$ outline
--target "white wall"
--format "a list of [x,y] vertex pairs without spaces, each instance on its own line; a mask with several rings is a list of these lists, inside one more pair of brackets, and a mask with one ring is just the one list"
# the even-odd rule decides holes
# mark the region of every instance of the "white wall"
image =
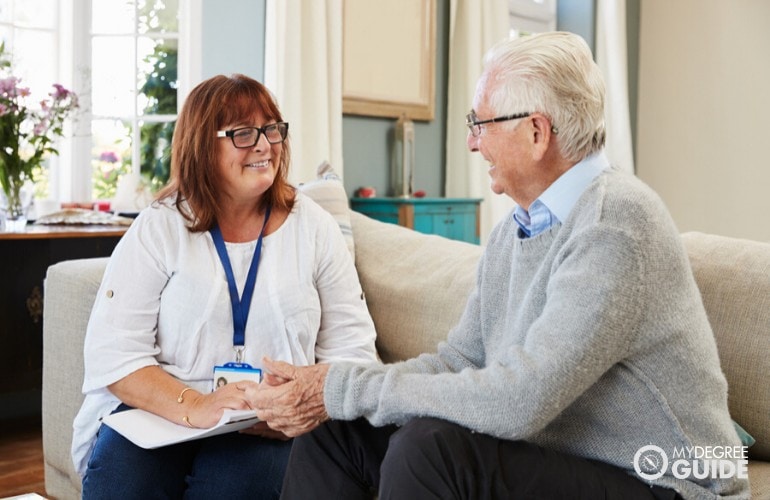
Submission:
[[637,161],[637,174],[662,196],[681,231],[694,230],[770,242],[770,158],[767,153],[770,137],[770,2],[754,0],[649,0],[641,2]]

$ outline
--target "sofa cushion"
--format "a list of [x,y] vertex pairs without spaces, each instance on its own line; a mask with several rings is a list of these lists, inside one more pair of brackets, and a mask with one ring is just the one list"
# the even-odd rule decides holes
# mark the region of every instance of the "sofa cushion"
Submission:
[[449,331],[458,321],[475,282],[475,274],[482,247],[433,235],[422,234],[403,227],[374,220],[357,212],[350,212],[356,248],[356,267],[377,332],[377,349],[384,362],[392,362],[413,357],[423,352],[435,352],[438,343],[446,338]]
[[317,168],[317,179],[299,185],[298,189],[309,197],[331,214],[339,226],[342,232],[351,255],[355,258],[355,250],[350,218],[350,212],[347,195],[342,181],[328,162],[324,161]]
[[715,336],[722,367],[728,382],[729,391],[728,398],[731,415],[757,442],[748,450],[751,458],[770,460],[770,392],[767,388],[767,379],[770,372],[770,244],[734,238],[692,232],[681,235]]
[[770,499],[770,462],[755,460],[750,460],[748,469],[751,492],[751,499]]

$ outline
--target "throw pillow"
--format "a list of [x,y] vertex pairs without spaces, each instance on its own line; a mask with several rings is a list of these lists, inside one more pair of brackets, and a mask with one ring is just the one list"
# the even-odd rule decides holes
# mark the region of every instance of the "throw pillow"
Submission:
[[743,427],[733,420],[733,424],[738,434],[740,439],[743,446],[750,447],[756,442],[755,438],[748,433]]
[[332,167],[327,161],[323,161],[317,168],[317,179],[299,185],[298,189],[312,199],[332,215],[339,226],[351,255],[355,260],[355,251],[347,193],[341,180]]

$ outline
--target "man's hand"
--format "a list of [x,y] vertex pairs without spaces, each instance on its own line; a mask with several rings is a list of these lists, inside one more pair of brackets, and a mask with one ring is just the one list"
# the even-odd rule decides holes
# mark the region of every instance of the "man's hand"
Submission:
[[268,424],[270,428],[292,437],[298,436],[312,430],[329,418],[324,405],[323,388],[329,366],[324,364],[300,367],[283,362],[264,359],[264,366],[268,373],[259,386],[246,388],[246,395],[252,408],[256,409],[259,417]]

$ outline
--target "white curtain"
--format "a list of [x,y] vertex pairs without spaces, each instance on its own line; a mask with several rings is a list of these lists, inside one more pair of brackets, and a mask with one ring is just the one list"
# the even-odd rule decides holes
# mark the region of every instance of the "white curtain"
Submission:
[[446,197],[462,197],[483,198],[480,211],[481,243],[484,244],[491,228],[513,207],[513,201],[507,196],[491,193],[486,163],[478,153],[470,153],[466,147],[467,129],[464,116],[470,111],[477,81],[481,73],[484,53],[495,43],[509,35],[508,5],[506,0],[451,0],[450,8],[449,60],[447,124]]
[[628,97],[626,16],[626,0],[597,0],[596,60],[604,76],[606,85],[606,103],[605,114],[607,134],[606,153],[611,163],[632,173],[634,172],[634,161]]
[[343,172],[342,153],[342,0],[268,0],[266,10],[265,59],[265,84],[275,95],[283,116],[290,124],[292,162],[290,169],[290,181],[295,184],[310,181],[316,177],[316,167],[324,160],[329,161],[340,178]]

